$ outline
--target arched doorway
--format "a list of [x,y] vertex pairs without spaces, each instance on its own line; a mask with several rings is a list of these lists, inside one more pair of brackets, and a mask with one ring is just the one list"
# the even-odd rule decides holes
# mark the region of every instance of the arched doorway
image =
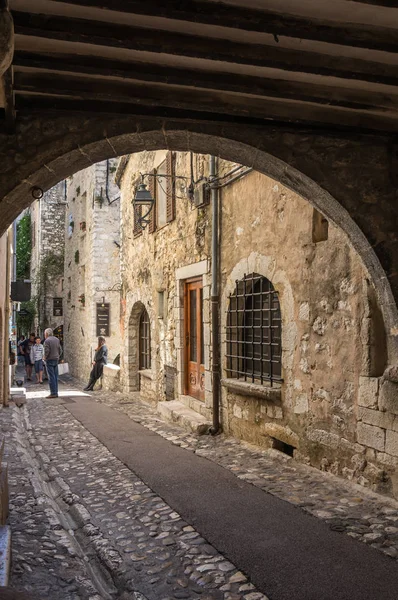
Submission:
[[150,320],[147,309],[141,301],[136,301],[131,310],[128,329],[128,347],[126,371],[128,374],[128,388],[130,392],[140,390],[140,371],[150,369],[151,359],[151,347]]

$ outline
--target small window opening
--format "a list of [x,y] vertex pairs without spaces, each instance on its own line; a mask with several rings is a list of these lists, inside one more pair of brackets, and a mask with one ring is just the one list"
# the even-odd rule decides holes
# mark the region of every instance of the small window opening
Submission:
[[282,441],[275,438],[272,438],[272,448],[277,450],[291,457],[293,457],[294,450],[295,450],[294,446],[288,444]]
[[316,243],[328,240],[328,220],[324,216],[324,215],[315,209],[313,210],[312,233],[312,242]]

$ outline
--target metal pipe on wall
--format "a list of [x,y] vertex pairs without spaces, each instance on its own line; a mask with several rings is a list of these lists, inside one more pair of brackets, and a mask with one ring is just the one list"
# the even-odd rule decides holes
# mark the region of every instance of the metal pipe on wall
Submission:
[[210,432],[213,436],[218,433],[220,429],[220,357],[219,330],[219,194],[217,188],[211,186],[212,182],[216,177],[216,157],[210,156],[210,175],[212,218],[212,253],[211,274],[212,278],[211,285],[211,320],[212,342],[212,385],[213,407],[213,421]]

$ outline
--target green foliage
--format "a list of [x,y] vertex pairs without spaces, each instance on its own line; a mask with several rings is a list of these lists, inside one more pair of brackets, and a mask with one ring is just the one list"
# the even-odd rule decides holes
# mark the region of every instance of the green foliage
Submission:
[[57,279],[63,275],[64,271],[64,255],[50,252],[41,260],[40,265],[36,273],[34,281],[37,295],[33,300],[37,310],[39,326],[39,329],[43,329],[48,325],[46,321],[46,304],[47,292],[57,283]]
[[79,250],[76,250],[75,252],[74,259],[76,264],[80,263],[79,262]]
[[34,320],[36,313],[36,309],[34,299],[29,301],[23,302],[21,304],[21,310],[26,310],[29,314],[22,316],[18,311],[16,314],[16,323],[18,331],[26,336],[28,336],[32,329],[34,325]]
[[26,214],[21,219],[17,225],[16,256],[16,270],[17,280],[30,279],[30,264],[32,248],[31,229],[31,218],[30,214]]

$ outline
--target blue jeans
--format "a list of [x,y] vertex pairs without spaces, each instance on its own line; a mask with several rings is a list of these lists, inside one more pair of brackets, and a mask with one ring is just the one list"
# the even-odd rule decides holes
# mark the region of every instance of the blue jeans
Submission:
[[53,359],[46,361],[47,372],[49,381],[50,391],[51,395],[58,396],[58,360]]

